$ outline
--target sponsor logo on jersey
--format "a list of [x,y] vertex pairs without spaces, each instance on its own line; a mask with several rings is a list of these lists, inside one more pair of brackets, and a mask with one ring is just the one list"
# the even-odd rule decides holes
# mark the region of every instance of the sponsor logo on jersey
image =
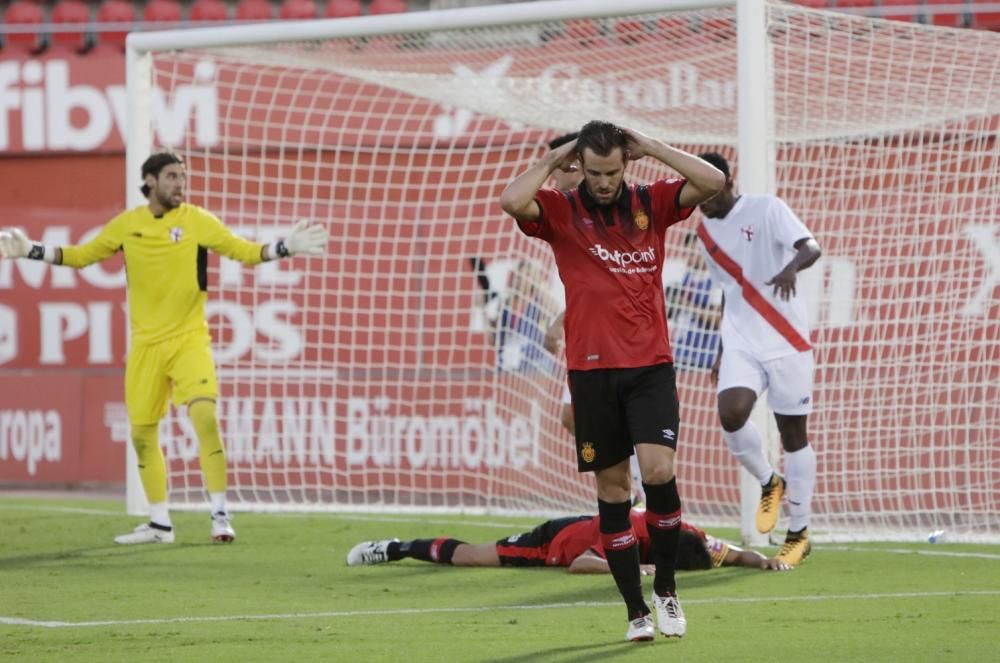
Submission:
[[610,262],[620,266],[625,266],[649,263],[656,263],[655,248],[649,247],[643,250],[629,251],[623,252],[619,250],[611,250],[605,249],[601,244],[597,244],[589,249],[591,253],[603,261]]
[[595,460],[596,456],[596,451],[594,448],[592,443],[588,442],[584,442],[581,449],[580,454],[583,461],[587,463],[591,463]]

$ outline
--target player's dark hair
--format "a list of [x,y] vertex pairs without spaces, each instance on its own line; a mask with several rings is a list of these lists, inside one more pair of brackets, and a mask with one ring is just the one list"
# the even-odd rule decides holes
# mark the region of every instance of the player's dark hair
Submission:
[[621,148],[624,157],[627,151],[627,140],[626,135],[620,127],[605,121],[593,120],[584,125],[579,132],[576,148],[581,155],[588,148],[598,156],[608,156],[616,148]]
[[580,132],[570,132],[557,137],[548,142],[548,147],[550,150],[555,149],[569,142],[578,138]]
[[[144,181],[147,175],[152,175],[158,178],[160,172],[165,166],[173,164],[184,164],[183,159],[175,153],[170,151],[161,151],[150,155],[143,163],[141,169],[141,176]],[[148,197],[151,190],[149,186],[144,182],[140,188],[143,195]]]
[[676,570],[705,570],[713,568],[713,563],[704,541],[697,534],[681,528],[676,563]]
[[722,172],[725,175],[727,182],[731,179],[731,173],[729,163],[722,155],[716,152],[706,152],[698,155],[698,157],[712,165]]

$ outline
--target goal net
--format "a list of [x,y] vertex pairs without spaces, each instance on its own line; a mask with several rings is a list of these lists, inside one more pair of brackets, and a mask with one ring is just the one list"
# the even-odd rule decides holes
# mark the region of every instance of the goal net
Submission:
[[[558,423],[565,375],[562,358],[543,349],[543,335],[564,301],[548,246],[521,235],[497,204],[504,185],[543,154],[547,141],[596,117],[632,127],[690,151],[716,150],[731,158],[740,184],[736,9],[723,3],[579,0],[329,21],[135,35],[130,38],[130,165],[155,146],[170,144],[189,161],[190,198],[245,235],[267,241],[302,216],[325,223],[331,234],[330,255],[244,269],[220,260],[210,264],[210,315],[221,386],[219,413],[230,466],[230,498],[237,508],[422,511],[485,511],[514,514],[584,513],[595,510],[593,478],[576,473],[573,441]],[[800,277],[799,292],[808,301],[818,368],[809,436],[819,457],[812,529],[833,536],[906,539],[944,528],[957,538],[1000,540],[1000,304],[1000,155],[998,145],[1000,35],[850,17],[771,2],[759,27],[768,53],[755,81],[766,93],[763,154],[741,155],[744,163],[764,164],[776,190],[816,234],[825,256]],[[696,357],[677,374],[683,412],[677,469],[686,515],[694,522],[735,525],[740,517],[739,471],[720,435],[710,374]],[[183,416],[172,414],[163,430],[174,507],[205,503],[195,438]],[[155,110],[193,86],[210,84],[217,96],[217,116],[204,118],[179,145]],[[664,285],[680,281],[696,249],[684,242],[698,218],[670,229]],[[663,166],[646,158],[628,168],[634,182],[670,175]],[[676,296],[671,323],[698,311]]]

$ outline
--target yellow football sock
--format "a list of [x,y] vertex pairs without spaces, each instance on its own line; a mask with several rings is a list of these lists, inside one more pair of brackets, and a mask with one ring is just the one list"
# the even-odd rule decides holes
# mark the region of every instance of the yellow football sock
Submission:
[[225,493],[227,486],[226,460],[218,424],[215,401],[206,400],[197,400],[189,405],[188,413],[199,441],[200,451],[200,464],[207,488],[210,493]]
[[162,503],[166,501],[167,489],[166,468],[163,453],[158,441],[158,425],[132,425],[132,442],[137,454],[139,471],[147,499],[151,504]]

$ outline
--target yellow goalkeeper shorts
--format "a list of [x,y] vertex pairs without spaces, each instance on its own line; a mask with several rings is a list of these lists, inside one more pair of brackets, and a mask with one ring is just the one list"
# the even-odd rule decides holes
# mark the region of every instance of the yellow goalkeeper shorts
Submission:
[[185,404],[196,398],[207,398],[216,399],[218,389],[210,336],[206,331],[199,330],[177,336],[159,343],[133,346],[128,354],[125,382],[125,399],[130,421],[134,425],[155,425],[167,412],[168,400],[171,396],[175,406]]

